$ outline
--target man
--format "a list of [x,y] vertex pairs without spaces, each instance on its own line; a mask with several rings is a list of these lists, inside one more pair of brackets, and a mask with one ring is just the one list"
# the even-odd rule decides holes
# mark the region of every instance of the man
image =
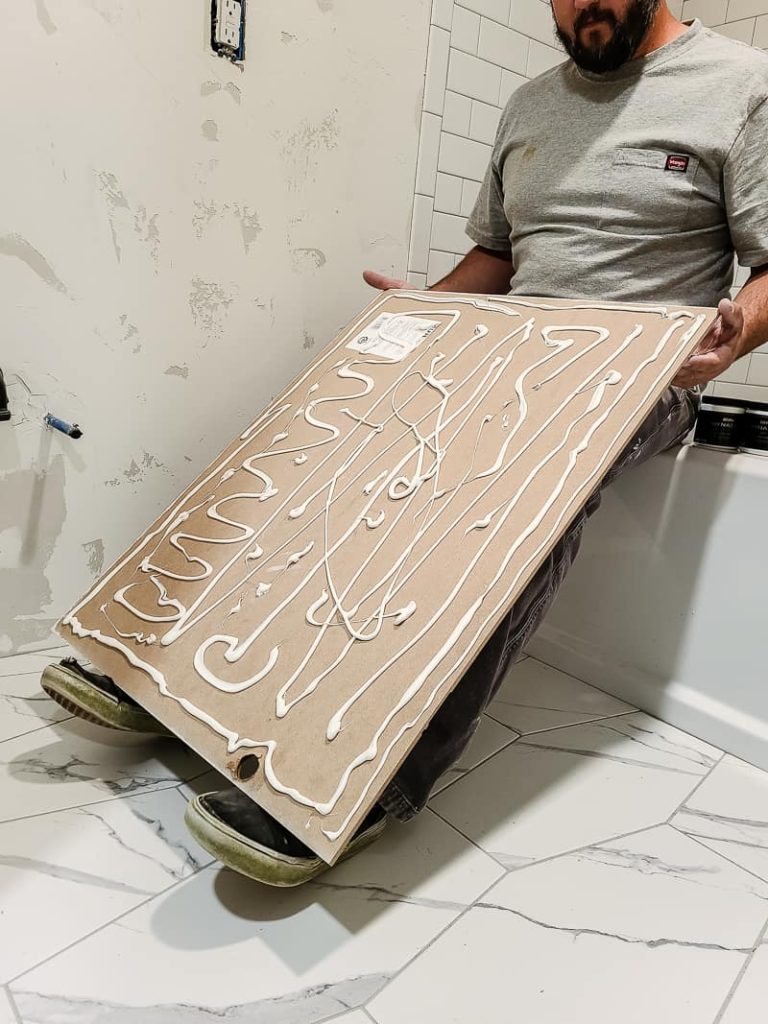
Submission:
[[[719,306],[719,317],[698,353],[692,356],[602,483],[603,488],[623,470],[682,440],[694,422],[700,388],[768,338],[768,183],[763,170],[768,150],[768,56],[673,17],[663,0],[552,0],[556,31],[572,59],[523,86],[512,96],[502,117],[488,171],[466,231],[477,244],[435,290]],[[534,632],[578,550],[584,523],[600,503],[600,490],[594,494],[439,711],[346,850],[347,857],[372,841],[382,832],[388,814],[405,821],[423,808],[435,781],[462,754],[505,671]],[[297,884],[319,874],[325,864],[245,795],[235,788],[198,797],[189,804],[187,822],[199,841],[230,867],[277,886]],[[107,678],[88,673],[71,661],[47,669],[42,682],[47,692],[75,713],[111,727],[166,731]],[[752,275],[734,303],[725,297],[731,286],[734,251]],[[366,271],[367,283],[382,289],[407,287],[406,283]]]

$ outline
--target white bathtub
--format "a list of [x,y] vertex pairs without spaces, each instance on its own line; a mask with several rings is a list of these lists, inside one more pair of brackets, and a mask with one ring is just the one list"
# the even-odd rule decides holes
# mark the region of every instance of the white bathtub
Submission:
[[753,764],[768,768],[768,458],[727,454],[686,446],[627,473],[606,493],[603,505],[586,528],[582,550],[555,603],[527,652]]

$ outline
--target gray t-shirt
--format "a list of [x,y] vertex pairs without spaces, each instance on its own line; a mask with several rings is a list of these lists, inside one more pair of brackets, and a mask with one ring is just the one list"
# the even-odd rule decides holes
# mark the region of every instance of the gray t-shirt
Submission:
[[695,21],[682,36],[654,52],[605,75],[589,74],[568,60],[516,90],[502,116],[488,171],[466,231],[478,245],[511,254],[514,271],[510,292],[521,295],[716,305],[732,285],[734,251],[744,267],[768,264],[768,55],[719,35]]

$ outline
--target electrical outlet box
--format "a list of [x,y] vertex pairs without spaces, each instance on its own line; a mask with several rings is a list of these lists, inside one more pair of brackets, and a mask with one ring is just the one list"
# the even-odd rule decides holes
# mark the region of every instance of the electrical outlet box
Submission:
[[245,53],[245,0],[212,0],[211,21],[211,44],[214,51],[220,55],[238,63],[244,59]]

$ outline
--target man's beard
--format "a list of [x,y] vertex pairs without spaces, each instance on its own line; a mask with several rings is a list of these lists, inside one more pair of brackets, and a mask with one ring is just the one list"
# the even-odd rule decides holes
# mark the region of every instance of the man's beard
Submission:
[[[615,70],[630,59],[646,37],[660,4],[660,0],[632,0],[623,20],[619,21],[611,10],[601,8],[599,0],[595,0],[591,6],[581,11],[575,21],[573,39],[556,25],[556,32],[565,49],[577,65],[585,70],[599,74]],[[602,20],[613,29],[612,37],[604,44],[595,46],[582,44],[581,39],[581,29]]]

